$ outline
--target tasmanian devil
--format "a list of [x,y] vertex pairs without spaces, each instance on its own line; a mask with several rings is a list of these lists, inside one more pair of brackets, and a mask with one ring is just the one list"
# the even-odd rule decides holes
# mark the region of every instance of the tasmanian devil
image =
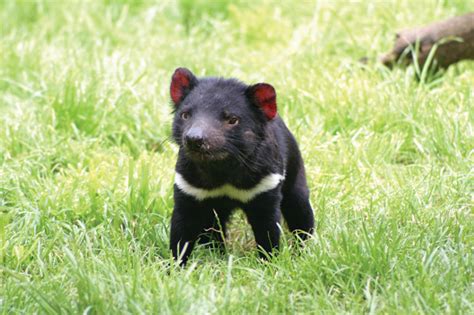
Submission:
[[249,86],[237,80],[210,77],[197,78],[186,68],[177,68],[172,76],[170,92],[174,108],[174,118],[172,130],[173,139],[179,146],[174,185],[174,209],[171,221],[170,245],[174,258],[185,264],[196,242],[223,245],[226,232],[226,224],[232,211],[237,208],[243,209],[251,226],[262,257],[266,256],[279,246],[280,228],[279,224],[282,213],[290,230],[304,240],[313,231],[314,223],[313,211],[310,203],[303,161],[295,139],[277,113],[276,93],[273,87],[265,82]]

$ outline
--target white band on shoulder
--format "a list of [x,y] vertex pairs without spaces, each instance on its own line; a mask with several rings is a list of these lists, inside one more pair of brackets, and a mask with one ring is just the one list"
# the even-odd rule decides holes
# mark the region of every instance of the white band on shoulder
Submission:
[[243,202],[247,202],[253,199],[259,194],[276,188],[285,177],[284,175],[274,173],[263,177],[259,183],[250,189],[239,189],[232,185],[228,184],[209,190],[196,187],[187,182],[180,173],[176,172],[175,175],[175,183],[179,189],[185,193],[194,197],[200,201],[210,198],[222,197],[226,197]]

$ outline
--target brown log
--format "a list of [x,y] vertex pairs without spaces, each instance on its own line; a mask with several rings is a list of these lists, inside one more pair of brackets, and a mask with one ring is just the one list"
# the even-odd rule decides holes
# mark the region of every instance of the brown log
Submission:
[[431,50],[435,47],[434,58],[434,64],[441,68],[446,68],[455,63],[462,60],[474,59],[474,12],[451,18],[425,26],[403,30],[397,33],[393,50],[381,57],[380,61],[385,65],[391,68],[394,64],[399,63],[405,65],[413,62],[412,52],[403,53],[410,46],[414,49],[418,46],[417,57],[418,63],[421,69],[427,60]]

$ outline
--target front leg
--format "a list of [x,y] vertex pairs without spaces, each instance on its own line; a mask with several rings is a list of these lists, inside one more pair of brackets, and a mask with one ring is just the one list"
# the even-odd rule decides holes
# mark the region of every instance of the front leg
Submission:
[[180,265],[185,265],[192,251],[197,238],[206,226],[206,223],[209,222],[212,212],[207,210],[203,205],[202,202],[199,202],[192,197],[184,194],[175,187],[174,198],[175,203],[171,221],[170,246],[173,256],[175,260],[180,260]]
[[257,246],[260,250],[260,257],[265,258],[275,250],[277,250],[279,246],[280,230],[280,223],[281,215],[280,206],[281,196],[273,191],[273,193],[269,192],[261,195],[256,198],[243,207],[254,234]]

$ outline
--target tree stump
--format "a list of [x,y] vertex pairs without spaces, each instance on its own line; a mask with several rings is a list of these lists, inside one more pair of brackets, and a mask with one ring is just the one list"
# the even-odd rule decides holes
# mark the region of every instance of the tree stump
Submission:
[[[392,50],[380,58],[381,62],[391,69],[397,63],[407,65],[413,62],[413,52],[416,52],[416,59],[420,68],[422,68],[428,60],[432,49],[436,49],[433,53],[433,65],[438,68],[448,68],[449,66],[462,60],[474,59],[474,12],[451,18],[425,26],[403,30],[397,33],[395,43]],[[408,46],[413,49],[407,50]]]

